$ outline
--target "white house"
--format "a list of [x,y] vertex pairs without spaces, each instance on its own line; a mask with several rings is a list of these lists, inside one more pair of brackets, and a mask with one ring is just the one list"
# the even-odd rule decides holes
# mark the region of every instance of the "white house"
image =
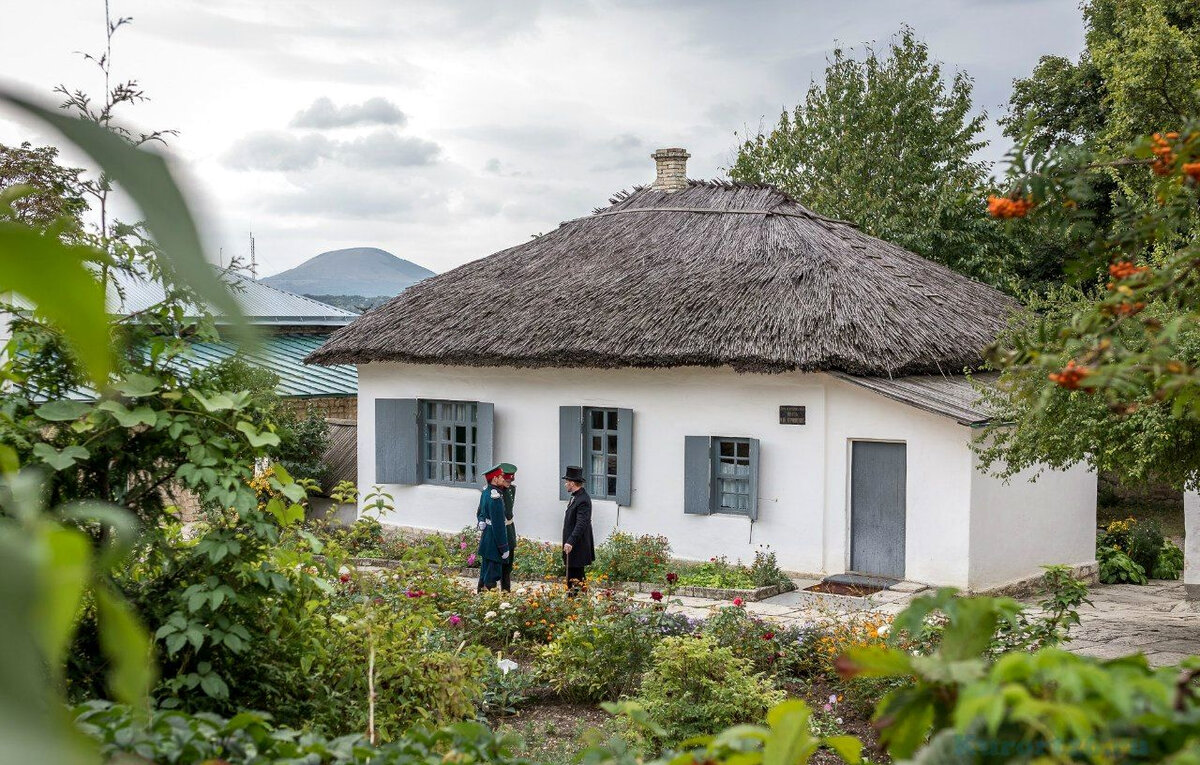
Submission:
[[391,524],[455,531],[473,522],[480,469],[499,459],[518,465],[517,527],[525,536],[558,541],[563,511],[560,478],[566,465],[584,465],[593,499],[595,533],[602,540],[612,529],[667,536],[676,555],[697,560],[719,555],[747,560],[768,544],[786,569],[820,576],[847,572],[985,591],[1038,576],[1042,564],[1094,565],[1096,477],[1084,467],[1003,482],[981,473],[969,445],[975,428],[988,420],[969,381],[957,372],[980,365],[980,349],[995,336],[1016,304],[998,292],[841,222],[818,216],[769,186],[686,181],[683,150],[660,150],[656,183],[615,199],[610,206],[531,241],[429,279],[335,334],[309,361],[359,365],[359,481],[383,484],[397,501]]

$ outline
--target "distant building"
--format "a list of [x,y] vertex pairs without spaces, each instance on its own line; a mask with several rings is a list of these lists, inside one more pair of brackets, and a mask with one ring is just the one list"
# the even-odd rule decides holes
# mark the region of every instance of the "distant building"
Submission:
[[[330,418],[351,419],[356,418],[357,372],[353,364],[316,367],[303,365],[303,359],[322,345],[334,331],[352,322],[359,314],[277,289],[234,272],[228,272],[224,278],[231,283],[233,296],[243,311],[247,322],[261,330],[262,337],[258,347],[247,351],[231,340],[193,343],[187,365],[193,368],[209,366],[237,355],[247,363],[270,370],[281,379],[275,392],[300,411],[317,411]],[[145,310],[165,299],[161,282],[137,278],[124,272],[115,272],[108,294],[109,310],[116,314],[130,314]],[[225,322],[218,316],[216,320],[219,327]]]
[[786,569],[817,575],[856,575],[982,590],[1022,584],[1041,574],[1041,564],[1066,563],[1088,573],[1095,571],[1096,477],[1085,466],[1046,472],[1034,484],[1024,472],[1006,483],[981,471],[969,443],[988,415],[962,371],[981,366],[980,352],[1020,306],[997,291],[842,222],[817,215],[771,186],[686,180],[684,150],[659,150],[656,183],[616,197],[609,206],[535,239],[419,283],[332,337],[309,362],[359,366],[359,476],[362,484],[382,483],[397,499],[391,523],[453,531],[473,521],[479,471],[500,458],[519,465],[518,524],[523,534],[557,541],[562,521],[560,478],[566,465],[583,465],[594,501],[594,525],[601,538],[615,528],[635,534],[664,534],[680,557],[700,559],[721,555],[750,560],[760,545],[769,545]]

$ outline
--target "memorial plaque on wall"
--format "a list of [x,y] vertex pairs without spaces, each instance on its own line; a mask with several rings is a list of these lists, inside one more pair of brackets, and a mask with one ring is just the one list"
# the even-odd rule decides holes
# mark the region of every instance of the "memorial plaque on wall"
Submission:
[[805,425],[805,406],[797,406],[781,405],[779,411],[779,420],[780,424],[795,425]]

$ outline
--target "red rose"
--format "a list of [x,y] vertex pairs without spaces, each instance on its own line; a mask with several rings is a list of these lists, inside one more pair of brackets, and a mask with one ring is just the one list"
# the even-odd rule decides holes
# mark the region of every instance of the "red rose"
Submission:
[[761,636],[765,640],[771,640],[775,637],[775,633],[772,631],[768,631]]
[[744,605],[744,600],[740,597],[735,597],[732,602],[734,606],[740,607]]
[[678,574],[671,572],[666,574],[666,581],[671,584],[675,583],[678,579]]
[[663,593],[659,591],[651,591],[650,596],[653,600],[657,602],[663,600]]
[[340,582],[344,583],[349,582],[351,576],[347,573],[342,573],[339,578]]

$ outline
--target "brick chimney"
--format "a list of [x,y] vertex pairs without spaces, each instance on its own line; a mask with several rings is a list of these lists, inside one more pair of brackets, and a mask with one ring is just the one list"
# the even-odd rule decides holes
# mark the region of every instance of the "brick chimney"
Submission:
[[690,155],[684,148],[663,148],[654,152],[651,156],[656,161],[656,178],[651,188],[662,191],[672,192],[687,188],[686,163]]

